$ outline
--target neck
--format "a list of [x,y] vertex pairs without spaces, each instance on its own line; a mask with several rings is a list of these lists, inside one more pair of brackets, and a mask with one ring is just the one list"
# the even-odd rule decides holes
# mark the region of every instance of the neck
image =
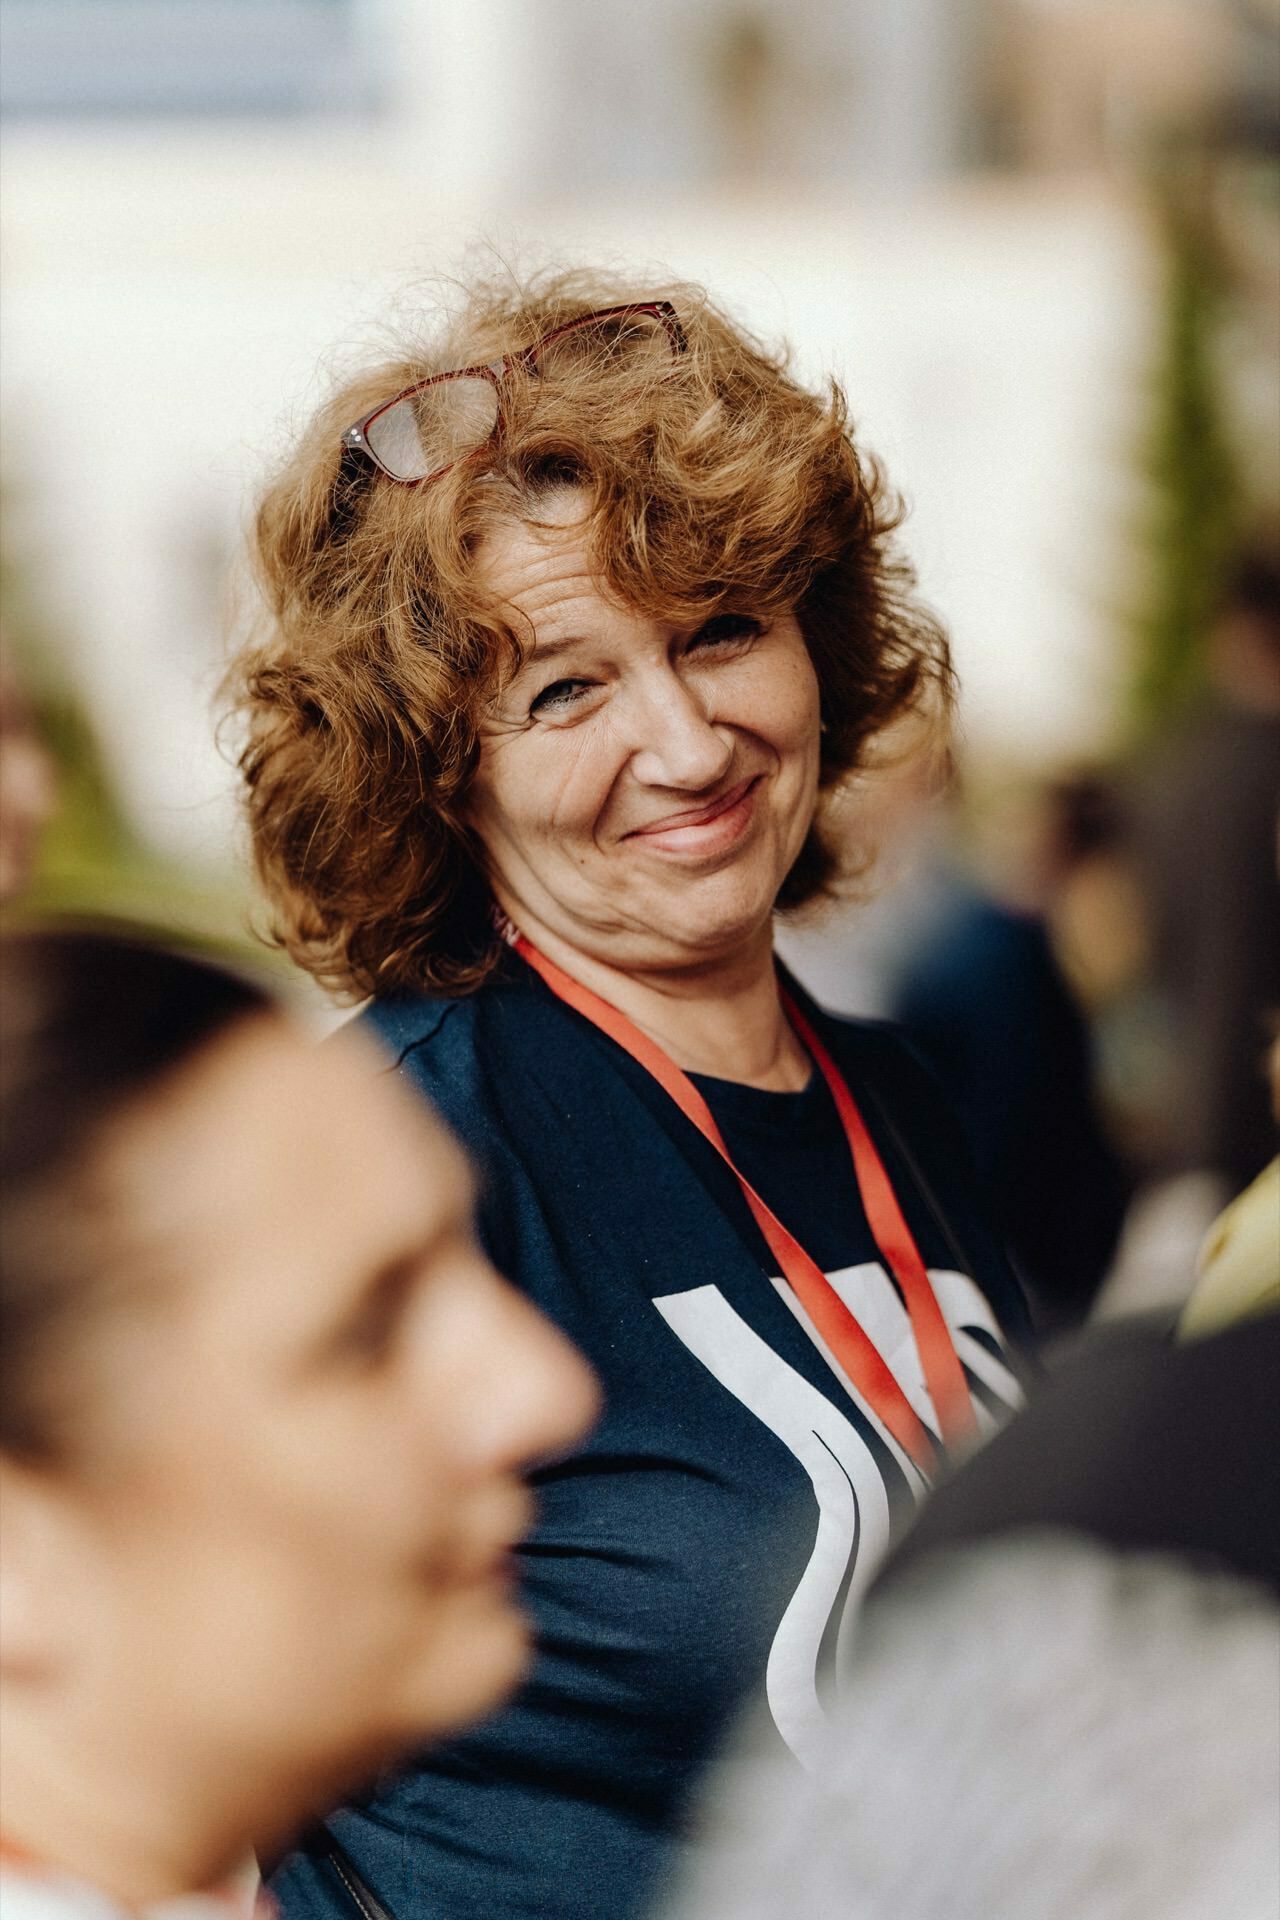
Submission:
[[264,1805],[271,1805],[269,1783],[257,1794],[242,1776],[212,1781],[177,1754],[165,1759],[131,1736],[126,1708],[114,1737],[95,1740],[69,1716],[50,1727],[23,1707],[10,1710],[6,1702],[3,1824],[6,1841],[38,1862],[86,1883],[132,1910],[221,1885],[246,1864]]
[[770,926],[730,954],[676,968],[650,969],[615,965],[569,944],[548,928],[527,923],[523,914],[515,924],[548,959],[625,1015],[667,1053],[682,1069],[771,1090],[799,1091],[807,1084],[812,1065],[785,1017],[774,967]]

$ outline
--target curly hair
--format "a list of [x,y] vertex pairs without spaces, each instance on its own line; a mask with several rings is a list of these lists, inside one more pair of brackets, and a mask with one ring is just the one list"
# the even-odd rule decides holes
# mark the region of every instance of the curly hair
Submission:
[[[477,284],[431,345],[371,367],[333,390],[260,500],[251,546],[265,619],[229,675],[255,863],[272,909],[270,937],[330,989],[350,999],[406,988],[464,994],[482,983],[499,955],[481,853],[463,818],[485,710],[527,645],[477,579],[476,547],[498,520],[533,522],[551,490],[571,484],[584,492],[588,552],[598,577],[631,608],[676,625],[748,599],[754,612],[795,609],[819,681],[822,721],[819,809],[778,897],[779,908],[796,907],[829,888],[839,869],[829,813],[839,783],[862,765],[872,736],[914,709],[949,709],[953,678],[943,629],[914,599],[914,573],[892,544],[902,509],[874,460],[855,446],[840,387],[810,393],[789,374],[787,357],[749,336],[695,287],[639,288],[563,272],[522,285]],[[665,298],[674,304],[687,347],[662,370],[582,355],[567,378],[507,372],[498,442],[422,487],[396,485],[341,442],[347,424],[432,371],[499,360],[594,307]]]

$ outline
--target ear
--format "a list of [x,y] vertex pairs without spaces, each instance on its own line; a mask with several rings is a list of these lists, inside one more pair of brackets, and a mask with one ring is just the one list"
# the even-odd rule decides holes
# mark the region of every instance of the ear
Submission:
[[51,1672],[72,1650],[63,1646],[64,1598],[82,1586],[83,1552],[79,1544],[74,1505],[54,1472],[17,1462],[0,1453],[0,1672],[6,1678],[39,1678]]

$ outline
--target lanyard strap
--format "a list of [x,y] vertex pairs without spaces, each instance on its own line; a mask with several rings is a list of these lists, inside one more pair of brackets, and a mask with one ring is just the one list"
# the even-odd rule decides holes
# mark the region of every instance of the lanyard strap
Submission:
[[[881,1354],[814,1260],[785,1227],[734,1163],[707,1103],[686,1073],[624,1014],[564,972],[520,934],[512,944],[555,994],[614,1040],[652,1075],[723,1159],[737,1179],[748,1206],[785,1279],[854,1386],[903,1449],[926,1475],[936,1469],[936,1445]],[[948,1446],[968,1441],[977,1428],[961,1364],[917,1247],[877,1149],[838,1067],[790,997],[783,993],[783,1007],[831,1091],[850,1146],[855,1176],[876,1245],[898,1282],[909,1315],[927,1385]]]

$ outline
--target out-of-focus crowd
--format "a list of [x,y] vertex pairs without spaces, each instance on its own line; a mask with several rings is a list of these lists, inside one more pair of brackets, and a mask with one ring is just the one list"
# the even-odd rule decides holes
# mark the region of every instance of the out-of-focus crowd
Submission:
[[1280,762],[1280,561],[1264,547],[1239,556],[1207,639],[1203,694],[1159,740],[1112,766],[1069,770],[1033,789],[987,799],[976,825],[962,785],[926,751],[888,766],[870,800],[883,840],[884,888],[844,912],[784,930],[781,948],[831,1007],[901,1020],[955,1098],[1045,1334],[1066,1331],[1089,1316],[1174,1315],[1191,1289],[1198,1253],[1215,1215],[1267,1167],[1275,1152],[1274,1046],[1280,997],[1280,901],[1276,769]]

